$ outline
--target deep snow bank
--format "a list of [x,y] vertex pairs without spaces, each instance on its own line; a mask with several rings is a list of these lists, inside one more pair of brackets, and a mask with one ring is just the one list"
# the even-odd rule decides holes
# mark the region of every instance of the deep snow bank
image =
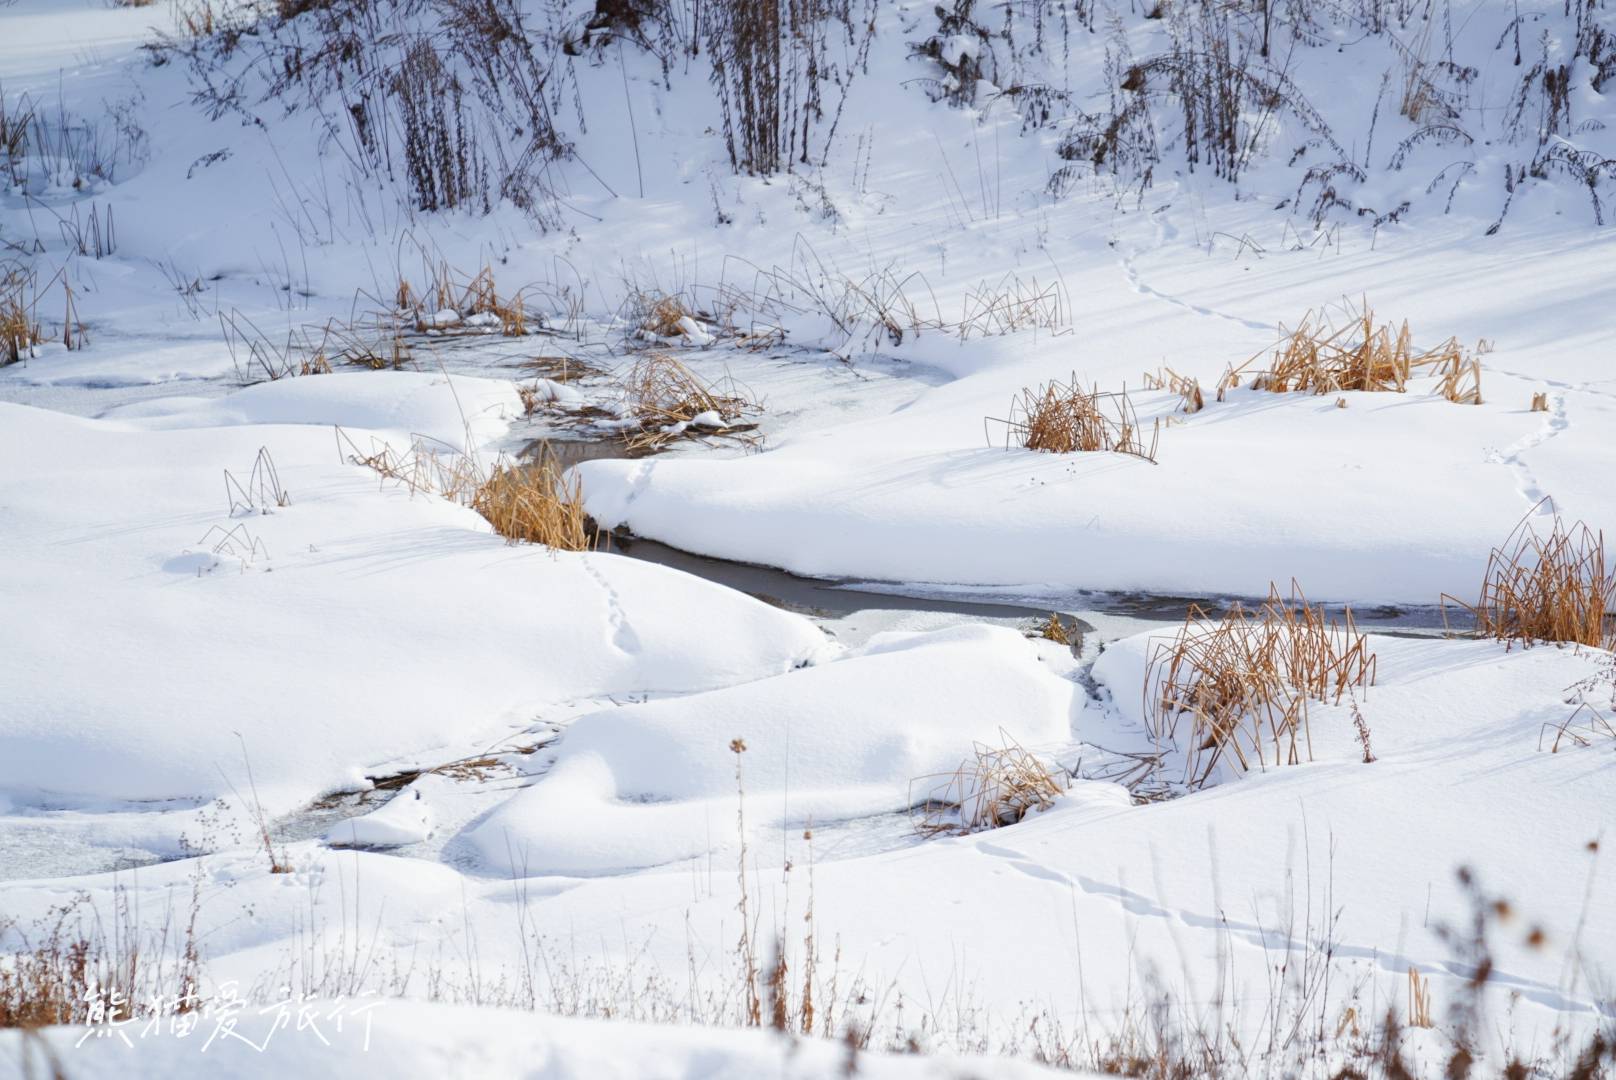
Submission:
[[[899,354],[958,375],[892,415],[795,434],[745,458],[588,462],[579,468],[590,510],[600,521],[703,554],[774,565],[803,574],[1067,591],[1076,588],[1259,596],[1295,577],[1314,600],[1435,604],[1443,592],[1473,599],[1489,553],[1546,495],[1566,519],[1616,531],[1616,393],[1598,358],[1613,325],[1601,269],[1610,247],[1565,235],[1564,261],[1551,271],[1533,261],[1543,239],[1510,239],[1481,251],[1457,236],[1380,243],[1322,263],[1310,252],[1274,252],[1262,258],[1178,254],[1166,292],[1139,278],[1131,257],[1083,250],[1064,279],[1075,300],[1072,333],[1056,336],[1022,334],[966,343],[936,332],[905,343]],[[1362,290],[1383,320],[1408,320],[1419,345],[1484,336],[1497,347],[1481,357],[1483,404],[1459,406],[1435,394],[1435,379],[1414,380],[1406,393],[1277,394],[1235,389],[1219,402],[1212,391],[1223,372],[1274,346],[1273,326]],[[1003,419],[1022,390],[1074,376],[1086,388],[1129,389],[1142,424],[1162,423],[1156,464],[1114,453],[1049,454],[1004,448]],[[1176,394],[1140,391],[1141,375],[1164,364],[1201,380],[1206,409],[1183,415]],[[1155,250],[1151,272],[1170,273],[1163,249]],[[1547,395],[1548,412],[1528,411],[1537,392]]]
[[[0,649],[7,661],[0,669],[0,789],[95,798],[205,797],[245,789],[245,759],[267,808],[281,809],[325,790],[362,783],[363,771],[404,756],[462,752],[529,728],[546,705],[616,692],[700,690],[779,673],[824,649],[824,638],[808,621],[678,572],[607,554],[565,554],[506,544],[471,510],[383,485],[369,470],[340,462],[328,427],[251,424],[157,432],[0,404],[0,453],[18,465],[0,478],[0,516],[9,551],[0,566]],[[257,494],[250,475],[261,447],[268,448],[290,505],[231,511],[223,471]],[[362,393],[353,416],[363,422],[392,418],[405,430],[432,419],[438,407],[381,411]],[[388,383],[327,376],[307,381],[308,389],[385,388]],[[327,420],[344,416],[333,397],[321,403]]]
[[[752,829],[777,832],[785,826],[907,809],[971,756],[974,741],[1000,747],[1007,737],[1032,747],[1069,743],[1083,696],[1075,683],[1052,671],[1058,648],[1041,660],[1039,646],[1002,627],[964,626],[934,633],[880,635],[856,655],[781,676],[693,696],[619,708],[579,718],[564,734],[556,767],[531,788],[514,797],[476,828],[472,838],[487,862],[527,873],[598,873],[670,862],[726,846],[735,833],[739,765]],[[745,744],[739,760],[729,747],[736,738]]]

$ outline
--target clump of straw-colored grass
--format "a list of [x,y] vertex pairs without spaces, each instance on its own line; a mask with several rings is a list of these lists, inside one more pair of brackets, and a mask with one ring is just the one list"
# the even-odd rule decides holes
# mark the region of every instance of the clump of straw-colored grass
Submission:
[[630,453],[644,453],[663,448],[668,442],[705,435],[720,435],[743,439],[756,428],[756,423],[746,423],[744,417],[762,410],[758,402],[730,379],[716,386],[709,384],[670,354],[650,351],[639,358],[621,384],[624,412],[639,425],[626,439]]
[[13,269],[0,278],[0,367],[33,357],[35,349],[43,340],[41,328],[32,315],[32,306],[24,301],[25,288],[31,283],[32,275]]
[[584,507],[580,480],[567,481],[561,467],[549,455],[541,455],[536,464],[514,463],[501,456],[489,469],[475,456],[450,445],[417,436],[402,454],[389,444],[373,439],[370,452],[363,451],[344,430],[337,428],[338,451],[347,462],[369,467],[385,480],[406,486],[411,492],[438,496],[474,509],[492,525],[496,532],[513,542],[538,543],[557,550],[580,551],[594,547],[595,534]]
[[1127,392],[1100,392],[1097,387],[1085,390],[1075,377],[1068,383],[1055,381],[1024,391],[1012,404],[1008,420],[997,421],[1006,427],[1006,441],[1026,449],[1054,453],[1110,451],[1155,461],[1160,427],[1159,421],[1153,422],[1148,442],[1144,439],[1142,428]]
[[1038,636],[1042,639],[1069,646],[1073,644],[1072,636],[1057,613],[1052,612],[1046,622],[1040,627]]
[[917,830],[925,834],[964,833],[1016,824],[1030,813],[1048,809],[1067,788],[1061,774],[1001,730],[1001,746],[974,743],[973,754],[952,774],[922,779],[934,782],[926,797],[918,803]]
[[1616,650],[1616,567],[1606,561],[1602,531],[1596,532],[1580,521],[1568,527],[1556,513],[1546,536],[1538,531],[1531,518],[1547,504],[1547,499],[1517,525],[1502,545],[1491,551],[1477,602],[1473,605],[1444,594],[1444,609],[1449,601],[1473,615],[1478,633],[1508,644],[1529,647],[1538,642],[1561,642]]
[[1308,312],[1294,330],[1281,329],[1281,337],[1265,368],[1246,372],[1263,354],[1226,373],[1217,388],[1220,400],[1227,389],[1239,386],[1248,373],[1252,389],[1281,393],[1298,392],[1322,395],[1349,391],[1405,393],[1409,380],[1422,375],[1438,376],[1437,393],[1453,403],[1481,404],[1481,345],[1471,354],[1452,337],[1428,350],[1416,350],[1407,320],[1395,327],[1390,323],[1376,324],[1373,312],[1366,303],[1360,314],[1338,326],[1327,315]]
[[536,543],[558,550],[580,551],[591,547],[589,522],[583,508],[581,482],[575,477],[569,482],[551,461],[525,465],[499,462],[472,494],[471,506],[489,522],[499,534],[513,541]]
[[[488,333],[493,322],[485,317],[492,316],[504,336],[523,336],[528,333],[527,316],[522,290],[501,298],[493,269],[487,265],[468,279],[445,263],[432,272],[432,281],[423,289],[416,289],[406,278],[400,277],[393,299],[394,315],[411,315],[417,333]],[[452,311],[459,321],[440,326],[436,319],[438,313]]]
[[678,296],[641,293],[636,304],[639,309],[637,322],[639,330],[646,335],[662,338],[676,338],[684,333],[683,320],[695,318],[693,314]]
[[1185,781],[1192,788],[1207,783],[1221,762],[1243,771],[1297,763],[1312,758],[1307,702],[1337,703],[1350,691],[1373,683],[1377,659],[1347,610],[1340,622],[1327,616],[1322,607],[1309,605],[1294,581],[1288,599],[1272,587],[1269,598],[1253,612],[1236,603],[1220,618],[1194,605],[1173,639],[1156,644],[1148,658],[1144,692],[1146,718],[1157,742],[1180,742],[1182,725],[1189,723],[1181,744],[1187,747]]

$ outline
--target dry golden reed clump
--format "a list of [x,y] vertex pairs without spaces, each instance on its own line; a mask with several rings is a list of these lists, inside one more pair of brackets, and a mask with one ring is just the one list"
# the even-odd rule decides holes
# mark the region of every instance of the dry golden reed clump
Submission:
[[973,755],[952,774],[921,779],[935,782],[926,798],[918,803],[917,830],[923,834],[964,833],[1010,825],[1022,820],[1028,813],[1048,808],[1067,789],[1065,784],[1049,766],[1001,730],[1001,746],[993,747],[980,743],[974,745]]
[[639,329],[647,335],[663,338],[679,337],[683,332],[681,320],[695,316],[677,296],[658,294],[641,294],[635,303],[639,310],[638,323]]
[[440,333],[455,331],[460,325],[440,326],[432,319],[439,312],[452,311],[463,320],[478,316],[492,315],[497,318],[503,336],[524,336],[529,332],[522,288],[501,299],[492,267],[486,266],[468,279],[445,263],[429,273],[431,280],[425,288],[417,289],[405,277],[400,276],[393,299],[393,313],[412,316],[418,334],[431,330]]
[[592,547],[588,520],[583,508],[581,482],[575,478],[569,483],[554,463],[547,460],[533,466],[499,462],[473,493],[471,506],[489,522],[499,534],[511,540],[541,544],[558,550],[579,551]]
[[1040,628],[1039,635],[1042,639],[1069,646],[1073,643],[1072,638],[1065,625],[1057,613],[1052,612],[1047,620]]
[[670,354],[652,351],[640,356],[621,384],[625,412],[637,421],[640,429],[626,438],[630,453],[652,452],[675,440],[705,433],[745,439],[757,425],[739,422],[744,416],[761,411],[761,404],[729,379],[719,386],[710,385]]
[[[1365,303],[1360,314],[1338,328],[1326,316],[1308,312],[1294,331],[1281,328],[1281,339],[1266,368],[1249,373],[1251,388],[1277,393],[1300,392],[1322,395],[1353,391],[1405,393],[1408,381],[1421,374],[1441,377],[1437,392],[1452,403],[1481,404],[1481,365],[1477,356],[1466,352],[1453,337],[1427,351],[1414,350],[1409,325],[1375,324],[1373,312]],[[1261,354],[1225,373],[1217,388],[1220,401],[1227,389],[1240,386]],[[1485,350],[1478,344],[1476,354]]]
[[1444,610],[1449,601],[1473,615],[1478,633],[1508,644],[1529,647],[1536,642],[1563,642],[1616,650],[1616,567],[1606,562],[1602,532],[1596,532],[1580,521],[1568,527],[1556,513],[1546,536],[1538,532],[1531,519],[1552,506],[1547,499],[1517,525],[1502,545],[1491,551],[1477,602],[1473,605],[1444,594]]
[[593,548],[597,537],[584,508],[580,481],[567,482],[562,469],[551,456],[543,453],[535,464],[512,463],[502,456],[487,470],[476,457],[457,448],[418,436],[402,455],[387,443],[373,439],[371,452],[362,451],[342,429],[336,429],[339,452],[345,461],[369,467],[384,479],[404,485],[411,491],[435,495],[477,510],[500,535],[514,542],[538,543],[557,550],[580,551]]
[[40,326],[30,316],[28,308],[23,304],[20,286],[16,291],[0,297],[0,366],[16,363],[33,355],[35,347],[43,341]]
[[1236,603],[1220,618],[1192,605],[1184,624],[1171,640],[1155,644],[1147,663],[1144,711],[1156,740],[1176,743],[1185,718],[1189,721],[1185,783],[1194,788],[1206,783],[1222,760],[1229,760],[1241,770],[1297,763],[1311,758],[1307,702],[1337,703],[1350,691],[1373,683],[1377,659],[1347,610],[1339,622],[1308,602],[1294,581],[1289,599],[1272,586],[1269,598],[1254,612]]
[[1148,444],[1142,438],[1142,428],[1126,392],[1101,392],[1096,388],[1085,390],[1074,376],[1069,384],[1056,381],[1025,391],[1012,403],[1009,419],[998,421],[1006,426],[1007,441],[1031,450],[1055,453],[1114,451],[1155,462],[1160,428],[1160,421],[1154,421]]

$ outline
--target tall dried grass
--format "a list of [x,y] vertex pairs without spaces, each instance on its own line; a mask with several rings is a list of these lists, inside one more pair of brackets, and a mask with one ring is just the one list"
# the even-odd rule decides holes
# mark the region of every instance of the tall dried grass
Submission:
[[15,941],[0,953],[0,1030],[149,1018],[155,1001],[179,1015],[197,1009],[203,962],[196,926],[201,904],[200,876],[194,876],[187,911],[166,907],[157,923],[142,923],[139,900],[120,884],[114,887],[109,919],[81,893],[52,908],[30,927],[0,916],[0,940]]
[[1409,1013],[1408,1023],[1411,1028],[1429,1029],[1435,1026],[1431,1014],[1431,996],[1429,982],[1419,974],[1417,968],[1410,966],[1407,973],[1408,983]]
[[1190,727],[1181,739],[1186,751],[1185,783],[1192,788],[1206,784],[1225,761],[1241,771],[1298,763],[1312,758],[1307,702],[1337,703],[1352,690],[1374,683],[1376,659],[1364,635],[1357,631],[1349,608],[1338,622],[1320,606],[1310,606],[1294,581],[1288,599],[1272,588],[1269,598],[1254,612],[1236,602],[1220,619],[1195,605],[1172,640],[1156,644],[1149,656],[1144,687],[1144,711],[1154,736],[1160,742],[1181,742],[1180,727],[1187,718]]
[[487,469],[474,454],[418,435],[403,454],[387,443],[373,438],[367,453],[340,427],[335,430],[339,455],[346,462],[371,468],[384,480],[401,484],[414,493],[435,495],[475,510],[501,535],[513,542],[539,543],[556,550],[581,551],[594,547],[596,539],[592,521],[585,512],[580,481],[567,482],[553,458],[544,456],[534,465],[512,463],[502,456]]
[[1057,333],[1070,326],[1070,303],[1061,282],[1041,283],[1035,278],[1023,279],[1012,272],[995,284],[983,283],[976,289],[966,291],[957,331],[961,340],[968,340],[973,336],[998,336],[1031,329]]
[[524,300],[525,288],[502,297],[492,267],[487,265],[469,277],[455,270],[446,261],[429,268],[427,284],[419,288],[400,275],[393,298],[393,315],[412,321],[417,333],[487,333],[496,325],[502,335],[510,337],[525,336],[528,332],[528,315]]
[[[1058,644],[1070,646],[1081,643],[1082,637],[1081,630],[1069,630],[1057,612],[1051,612],[1047,620],[1040,627],[1037,636],[1044,640],[1052,641]],[[1074,643],[1074,633],[1077,639]]]
[[[0,1028],[21,1027],[22,1076],[77,1076],[61,1064],[78,1038],[116,1036],[110,1021],[168,1019],[204,1023],[237,1013],[272,1017],[294,991],[302,1002],[424,1000],[665,1025],[754,1026],[844,1041],[847,1053],[836,1074],[866,1075],[864,1052],[992,1054],[1082,1073],[1170,1080],[1232,1080],[1257,1076],[1368,1078],[1457,1077],[1608,1077],[1616,1059],[1608,991],[1594,986],[1591,1018],[1565,1025],[1551,1040],[1536,1039],[1506,1012],[1511,986],[1499,980],[1499,958],[1527,949],[1548,961],[1546,933],[1505,895],[1484,890],[1473,872],[1460,868],[1457,886],[1471,917],[1432,922],[1447,955],[1433,958],[1436,974],[1376,985],[1342,946],[1343,911],[1331,905],[1333,872],[1320,886],[1298,873],[1297,913],[1261,938],[1249,963],[1235,949],[1218,951],[1215,987],[1258,977],[1258,994],[1206,998],[1206,987],[1136,961],[1102,986],[1078,987],[1083,1001],[1104,993],[1108,1007],[1068,1012],[1036,1002],[1005,1010],[982,1006],[969,979],[957,993],[967,1006],[904,995],[897,980],[867,975],[860,957],[843,957],[840,935],[825,949],[815,903],[810,830],[805,902],[791,889],[768,890],[754,861],[736,867],[747,901],[735,907],[742,930],[723,950],[689,948],[687,976],[647,969],[641,952],[609,959],[536,917],[534,892],[517,884],[512,899],[513,936],[502,935],[499,971],[484,968],[487,946],[413,963],[388,962],[384,926],[366,927],[350,890],[336,906],[312,901],[279,959],[238,988],[201,960],[196,915],[204,861],[193,876],[188,915],[184,896],[155,919],[124,890],[116,889],[111,919],[86,894],[26,925],[0,918]],[[1568,971],[1588,962],[1587,950],[1574,936],[1559,961]],[[79,1027],[38,1037],[31,1029],[51,1023]],[[802,863],[779,871],[791,886],[801,881]],[[30,1074],[30,1047],[44,1067]],[[1410,1035],[1422,1019],[1433,1026]]]
[[471,506],[492,524],[496,532],[514,541],[542,544],[553,549],[577,551],[589,548],[590,524],[583,508],[581,481],[575,478],[569,483],[554,463],[543,461],[535,465],[498,464],[474,492]]
[[1100,392],[1097,387],[1085,390],[1074,375],[1070,383],[1052,381],[1035,389],[1026,389],[1013,403],[1007,420],[988,419],[1006,427],[1006,443],[1037,451],[1057,453],[1109,451],[1136,456],[1155,463],[1160,430],[1160,420],[1153,422],[1148,444],[1127,392]]
[[879,349],[885,344],[898,345],[931,330],[957,335],[962,327],[944,318],[939,300],[924,275],[916,271],[901,271],[892,265],[876,266],[857,278],[826,262],[806,239],[799,238],[793,245],[789,265],[764,267],[736,257],[729,260],[742,268],[746,279],[722,281],[706,307],[723,333],[755,348],[782,341],[789,325],[805,315],[827,320],[844,340],[832,351],[847,357],[861,351]]
[[1066,789],[1062,771],[1051,767],[1001,730],[1001,746],[974,743],[973,754],[954,773],[921,779],[932,784],[925,798],[917,802],[916,830],[924,834],[966,833],[1016,824],[1028,814],[1049,808]]
[[1556,512],[1547,535],[1539,534],[1532,517],[1550,504],[1544,499],[1489,556],[1478,599],[1473,605],[1443,594],[1444,613],[1449,602],[1473,615],[1478,633],[1513,646],[1529,647],[1538,642],[1563,642],[1616,650],[1616,567],[1606,561],[1603,535],[1580,521],[1568,527]]
[[11,265],[0,278],[0,367],[33,357],[36,348],[43,340],[42,329],[33,314],[34,304],[26,299],[26,293],[33,286],[34,278],[32,272]]
[[638,293],[632,299],[636,314],[635,323],[642,336],[665,339],[678,338],[686,329],[682,324],[686,319],[694,320],[696,314],[679,296],[656,293]]
[[290,496],[282,484],[268,447],[263,446],[255,458],[246,483],[239,481],[229,469],[224,469],[224,480],[230,517],[239,514],[270,514],[273,508],[284,508],[290,505]]
[[[865,0],[861,11],[849,0],[702,0],[694,6],[690,22],[704,31],[706,52],[712,66],[710,79],[720,105],[720,128],[735,172],[753,175],[767,175],[817,163],[822,167],[842,113],[850,83],[865,66],[875,26],[875,3]],[[698,43],[691,39],[692,56]]]
[[[1423,374],[1440,378],[1436,392],[1453,403],[1481,404],[1481,365],[1478,356],[1463,349],[1453,337],[1428,350],[1420,351],[1412,345],[1412,333],[1406,320],[1395,328],[1391,323],[1376,324],[1372,309],[1364,303],[1359,314],[1338,326],[1324,313],[1307,312],[1294,330],[1281,329],[1281,340],[1272,353],[1266,368],[1249,372],[1251,389],[1280,393],[1299,392],[1321,395],[1352,391],[1404,393],[1410,380]],[[1226,389],[1238,386],[1262,354],[1227,372],[1218,386],[1220,400]]]

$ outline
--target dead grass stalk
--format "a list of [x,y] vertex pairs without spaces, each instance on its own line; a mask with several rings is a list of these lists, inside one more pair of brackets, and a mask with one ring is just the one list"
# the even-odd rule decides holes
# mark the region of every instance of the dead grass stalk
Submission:
[[1191,414],[1201,411],[1205,406],[1205,398],[1199,382],[1196,378],[1179,374],[1170,367],[1162,366],[1155,373],[1147,372],[1143,373],[1143,385],[1146,390],[1165,390],[1178,395],[1181,399],[1180,412]]
[[[1242,771],[1297,763],[1312,758],[1307,702],[1337,703],[1351,691],[1374,683],[1376,659],[1364,635],[1357,631],[1349,609],[1340,621],[1327,616],[1322,607],[1310,605],[1295,582],[1287,599],[1273,586],[1268,599],[1254,612],[1236,602],[1220,619],[1193,605],[1184,624],[1171,640],[1156,644],[1148,659],[1144,693],[1145,716],[1157,741],[1182,744],[1186,759],[1185,782],[1192,788],[1206,784],[1223,762]],[[1187,718],[1188,732],[1179,730]]]
[[679,439],[713,434],[751,442],[757,425],[746,421],[745,416],[761,411],[761,405],[749,393],[729,379],[718,385],[709,384],[670,354],[650,351],[639,358],[621,383],[623,414],[639,425],[625,437],[631,454],[654,452]]
[[432,494],[474,509],[511,542],[539,543],[556,550],[581,551],[593,548],[596,538],[594,528],[583,508],[581,481],[568,481],[552,456],[541,454],[536,465],[511,462],[502,455],[487,469],[474,455],[444,443],[417,435],[404,453],[375,438],[367,452],[339,427],[336,431],[339,456],[347,462],[368,467],[385,480],[401,484],[414,493]]
[[1490,553],[1478,600],[1472,605],[1443,594],[1444,613],[1449,602],[1473,615],[1478,633],[1513,646],[1529,647],[1538,642],[1562,642],[1616,650],[1616,567],[1606,561],[1603,535],[1580,521],[1569,526],[1555,513],[1547,535],[1540,534],[1532,519],[1551,507],[1545,499],[1516,526],[1504,543]]
[[[1426,351],[1417,350],[1412,343],[1412,333],[1406,320],[1397,327],[1389,323],[1376,324],[1373,310],[1365,303],[1351,319],[1338,326],[1324,313],[1307,312],[1295,329],[1281,328],[1280,342],[1273,351],[1266,368],[1249,372],[1251,388],[1276,393],[1300,392],[1321,395],[1355,391],[1404,393],[1410,380],[1422,374],[1440,378],[1436,392],[1453,403],[1481,404],[1481,345],[1473,353],[1463,349],[1453,337]],[[1262,354],[1227,372],[1218,387],[1220,399],[1226,389],[1239,386],[1248,369]]]
[[34,357],[36,347],[44,340],[41,329],[33,314],[33,304],[25,301],[26,292],[33,284],[33,275],[29,271],[12,266],[0,278],[0,367]]
[[924,834],[965,833],[1011,825],[1023,819],[1028,814],[1049,808],[1066,789],[1063,770],[1051,767],[1001,730],[1001,746],[975,743],[973,753],[954,773],[920,779],[932,785],[925,798],[917,803],[916,830]]
[[1148,443],[1144,438],[1141,424],[1126,392],[1100,392],[1097,387],[1085,390],[1074,375],[1069,384],[1056,381],[1023,392],[1012,404],[1008,420],[995,420],[1006,427],[1006,441],[1027,449],[1053,453],[1108,451],[1131,455],[1155,462],[1160,430],[1160,421],[1154,421]]

